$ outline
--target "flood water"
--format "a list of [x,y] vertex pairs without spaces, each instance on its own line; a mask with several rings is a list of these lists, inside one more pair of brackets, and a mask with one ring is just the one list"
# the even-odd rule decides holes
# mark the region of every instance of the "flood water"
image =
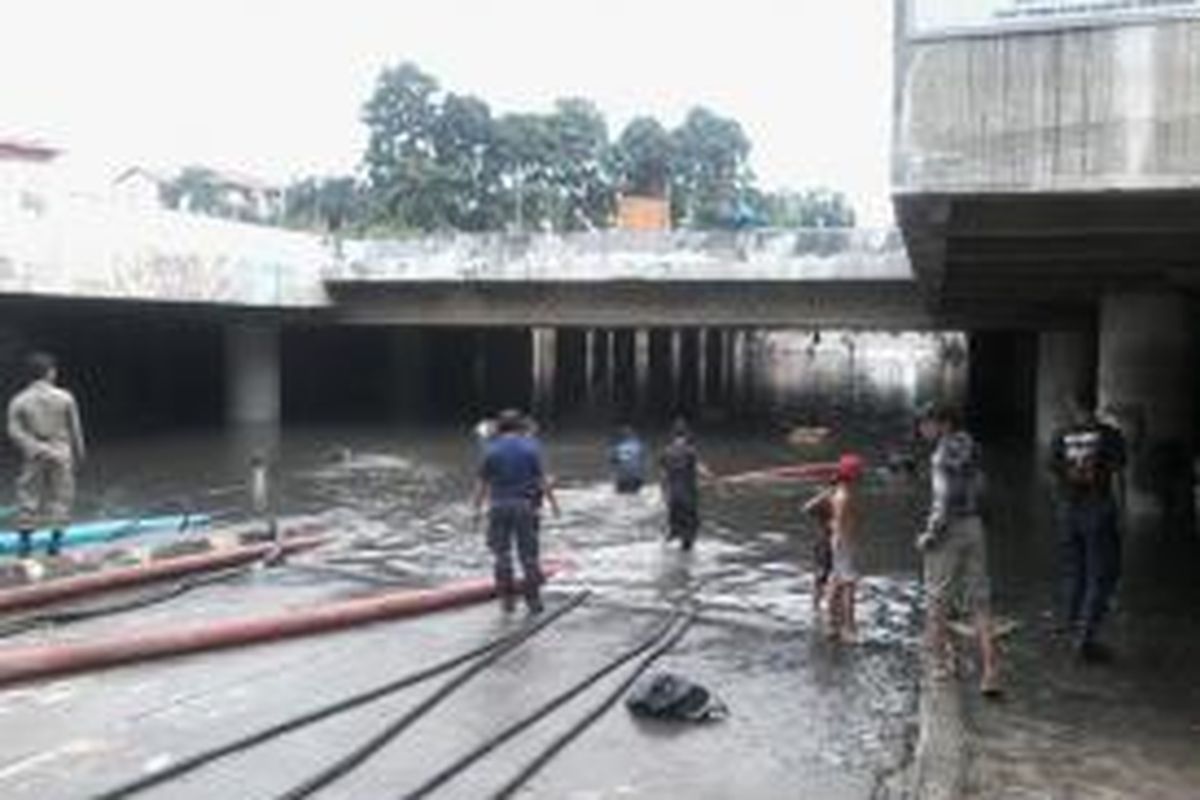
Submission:
[[[798,510],[815,487],[798,483],[749,484],[710,489],[703,494],[701,535],[695,553],[685,555],[664,543],[664,510],[655,486],[633,497],[615,495],[605,468],[609,430],[577,422],[564,429],[545,421],[542,433],[563,514],[544,519],[543,554],[569,566],[550,586],[556,594],[587,586],[593,593],[596,633],[691,598],[701,603],[703,622],[684,653],[741,716],[734,739],[762,756],[736,775],[741,797],[777,797],[778,776],[799,772],[810,797],[877,797],[910,756],[915,721],[920,592],[919,565],[911,545],[926,501],[923,480],[888,466],[912,448],[910,414],[923,377],[888,354],[870,381],[853,377],[872,356],[859,352],[857,365],[826,369],[826,382],[797,380],[797,360],[814,356],[794,339],[775,348],[781,378],[770,387],[772,411],[760,424],[740,428],[700,424],[697,438],[702,457],[715,473],[728,474],[803,461],[823,461],[855,449],[873,465],[863,484],[864,510],[860,570],[860,643],[846,647],[826,642],[812,609],[811,552],[815,532]],[[1200,750],[1200,694],[1180,664],[1200,665],[1200,631],[1190,615],[1200,604],[1174,559],[1144,537],[1129,548],[1129,574],[1113,627],[1117,646],[1131,655],[1108,672],[1080,671],[1053,637],[1054,540],[1029,453],[1009,447],[993,454],[991,543],[997,610],[1020,624],[1005,646],[1011,700],[999,708],[974,708],[982,743],[975,789],[979,797],[1188,797]],[[478,446],[463,426],[330,426],[279,431],[202,431],[96,441],[81,481],[80,519],[186,509],[228,520],[244,519],[247,456],[269,436],[278,458],[278,509],[282,518],[319,518],[336,539],[313,558],[299,559],[290,580],[316,582],[332,577],[366,589],[382,584],[429,585],[488,573],[491,564],[469,505]],[[569,797],[581,772],[550,771],[533,796]],[[788,439],[792,426],[833,423],[828,439],[805,445]],[[654,764],[634,758],[629,770],[653,787]],[[612,744],[598,747],[596,765],[627,758]],[[692,774],[694,796],[724,796],[704,792],[703,774]],[[641,431],[656,448],[663,443],[664,430]],[[1073,759],[1064,779],[1061,761],[1066,752]]]

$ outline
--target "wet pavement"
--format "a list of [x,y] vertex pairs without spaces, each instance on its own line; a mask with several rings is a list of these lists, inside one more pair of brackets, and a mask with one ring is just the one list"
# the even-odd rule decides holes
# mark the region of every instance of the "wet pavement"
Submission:
[[[898,515],[911,513],[912,488],[876,478],[876,514],[865,539],[862,642],[850,647],[829,643],[813,620],[808,562],[812,535],[796,511],[809,489],[797,486],[745,486],[705,495],[705,522],[696,553],[685,555],[663,543],[664,517],[656,487],[633,497],[615,495],[604,474],[604,436],[580,432],[550,436],[550,461],[561,485],[562,517],[545,519],[545,555],[570,562],[571,570],[552,583],[554,602],[586,587],[593,594],[585,604],[491,668],[322,797],[397,797],[439,766],[640,640],[674,605],[699,602],[703,618],[658,666],[692,676],[716,692],[733,711],[725,721],[683,729],[637,723],[617,706],[531,782],[522,797],[874,797],[905,764],[913,736],[916,678],[913,661],[917,583]],[[80,798],[200,748],[444,658],[521,623],[491,604],[316,638],[135,666],[6,690],[0,697],[0,721],[27,734],[0,744],[0,783],[5,798]],[[488,561],[468,505],[473,445],[462,432],[328,431],[292,431],[284,436],[283,508],[294,514],[317,515],[336,532],[337,542],[284,568],[259,572],[143,610],[16,637],[15,641],[68,640],[188,621],[265,612],[378,590],[380,583],[423,587],[487,573]],[[436,681],[211,766],[146,797],[273,797],[433,690]],[[139,443],[108,462],[104,491],[83,497],[82,505],[115,512],[139,498],[162,498],[186,488],[187,502],[214,513],[236,497],[218,490],[237,484],[237,442],[175,438]],[[475,799],[497,789],[527,759],[629,673],[625,668],[434,795]],[[798,459],[798,453],[775,435],[713,435],[703,455],[719,473]]]
[[[546,435],[564,516],[545,518],[544,551],[572,566],[551,584],[552,603],[589,588],[589,600],[474,680],[349,776],[317,796],[335,798],[399,797],[448,762],[645,636],[674,605],[695,600],[702,619],[657,666],[687,674],[714,690],[732,709],[728,720],[699,726],[646,725],[616,706],[529,783],[521,796],[540,798],[875,798],[896,796],[912,757],[918,725],[918,577],[911,541],[924,491],[905,476],[874,470],[865,483],[868,510],[862,548],[861,641],[849,647],[828,642],[812,615],[810,557],[813,533],[797,511],[809,488],[796,485],[743,485],[705,493],[702,538],[688,556],[663,543],[664,519],[656,488],[634,497],[615,495],[605,478],[603,434],[550,429]],[[1186,798],[1200,796],[1200,702],[1194,678],[1200,665],[1200,635],[1187,610],[1200,607],[1175,556],[1143,536],[1128,550],[1129,576],[1111,630],[1122,660],[1108,669],[1075,666],[1053,634],[1053,547],[1035,487],[1016,479],[1026,472],[1019,461],[1004,464],[991,542],[998,609],[1022,624],[1006,641],[1009,700],[986,707],[964,692],[973,798]],[[0,725],[9,733],[0,739],[0,796],[44,800],[85,797],[197,750],[412,671],[518,627],[524,619],[489,604],[313,638],[132,666],[0,691]],[[336,542],[283,568],[258,571],[143,610],[16,637],[11,642],[67,640],[196,620],[258,613],[377,591],[383,584],[407,587],[437,585],[488,572],[488,559],[469,507],[473,442],[461,430],[332,428],[287,431],[281,440],[283,512],[317,517],[336,534]],[[98,446],[80,506],[109,515],[169,504],[236,517],[247,442],[232,435],[195,433]],[[273,798],[424,698],[440,684],[437,680],[209,766],[145,797]],[[720,474],[802,460],[824,460],[846,446],[863,450],[877,465],[905,432],[901,424],[883,422],[853,438],[797,450],[777,428],[755,432],[701,431],[702,456]],[[433,795],[454,798],[486,797],[628,673],[626,668]]]

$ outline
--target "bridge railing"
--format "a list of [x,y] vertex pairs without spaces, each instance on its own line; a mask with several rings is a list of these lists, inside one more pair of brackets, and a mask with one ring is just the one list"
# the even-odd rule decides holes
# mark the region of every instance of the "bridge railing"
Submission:
[[608,231],[562,234],[436,234],[403,239],[348,240],[340,244],[338,257],[326,268],[325,279],[336,282],[541,282],[630,280],[645,281],[766,281],[912,280],[911,268],[900,235],[895,229],[813,229],[809,230],[724,232],[674,231],[670,232]]

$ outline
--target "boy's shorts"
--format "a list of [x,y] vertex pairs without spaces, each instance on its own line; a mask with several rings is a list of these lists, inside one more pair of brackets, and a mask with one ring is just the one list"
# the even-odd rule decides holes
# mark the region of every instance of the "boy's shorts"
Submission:
[[936,602],[946,608],[960,594],[973,614],[988,613],[990,608],[990,586],[988,574],[985,531],[981,520],[977,515],[950,520],[939,541],[925,553],[924,564],[926,593],[930,602]]

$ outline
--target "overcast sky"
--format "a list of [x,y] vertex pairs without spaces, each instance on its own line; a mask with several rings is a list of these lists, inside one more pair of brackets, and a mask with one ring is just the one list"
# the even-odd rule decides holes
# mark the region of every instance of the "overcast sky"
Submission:
[[242,170],[280,182],[304,174],[350,172],[358,162],[365,136],[358,114],[382,66],[409,58],[454,91],[479,95],[497,111],[547,109],[557,96],[582,96],[594,100],[607,115],[614,136],[632,115],[648,113],[673,126],[697,102],[740,120],[755,145],[751,163],[765,187],[827,185],[847,192],[869,224],[888,220],[888,157],[891,92],[891,0],[725,0],[718,2],[663,0],[342,0],[307,3],[270,0],[39,0],[6,7],[0,29],[0,135],[32,135],[69,148],[76,162],[107,171],[134,163],[166,167],[195,162]]

